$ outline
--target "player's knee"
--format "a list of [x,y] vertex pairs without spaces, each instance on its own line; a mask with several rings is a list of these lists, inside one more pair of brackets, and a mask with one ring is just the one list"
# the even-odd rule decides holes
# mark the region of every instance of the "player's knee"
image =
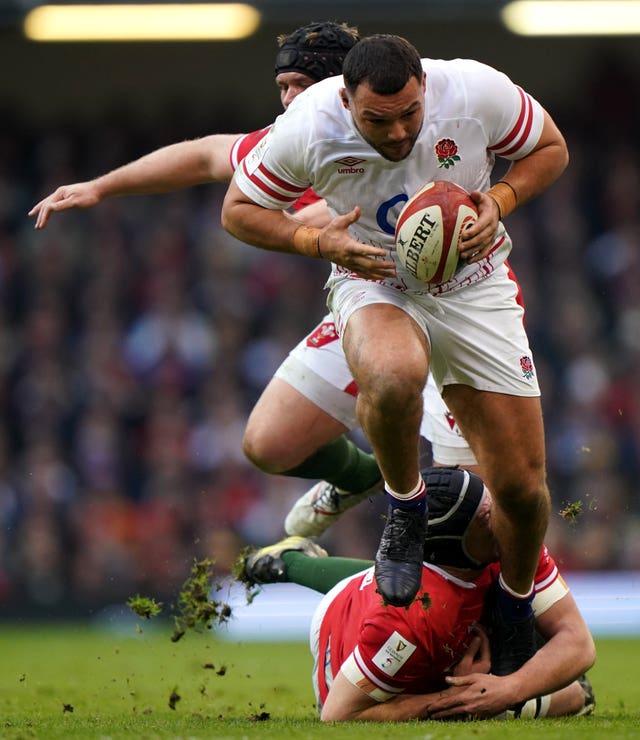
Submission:
[[269,435],[262,432],[260,428],[248,424],[243,437],[242,444],[243,453],[252,465],[263,472],[270,474],[278,474],[290,467],[287,460],[282,460],[282,450],[278,444],[277,435]]
[[407,412],[413,405],[422,407],[422,393],[426,380],[426,369],[417,365],[408,365],[404,367],[393,367],[370,374],[365,384],[360,384],[359,393],[363,399],[368,399],[382,414],[397,414],[399,408]]
[[503,511],[512,518],[520,521],[539,522],[539,523],[548,521],[551,506],[549,491],[543,478],[533,476],[529,478],[523,476],[501,486],[498,498]]

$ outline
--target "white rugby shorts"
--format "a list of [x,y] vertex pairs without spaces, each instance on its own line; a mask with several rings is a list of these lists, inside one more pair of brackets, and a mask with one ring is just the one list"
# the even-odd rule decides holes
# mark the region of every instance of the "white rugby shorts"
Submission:
[[477,461],[466,440],[437,389],[432,375],[430,372],[424,392],[424,411],[420,433],[424,437],[431,442],[433,462],[448,466],[462,465],[461,466],[477,465]]
[[329,295],[329,306],[341,335],[353,313],[364,306],[382,303],[394,305],[406,312],[422,329],[430,342],[431,350],[430,368],[439,391],[447,384],[464,384],[482,391],[497,392],[516,396],[531,397],[540,396],[540,391],[530,348],[523,323],[524,310],[516,301],[519,286],[509,277],[507,267],[503,264],[484,280],[436,296],[411,294],[391,287],[370,281],[344,278],[335,283]]
[[[282,379],[317,406],[351,430],[359,427],[355,411],[357,389],[349,368],[331,316],[327,315],[307,336],[294,347],[275,373],[276,377]],[[424,412],[421,434],[431,442],[434,461],[446,465],[476,465],[476,460],[461,432],[439,394],[430,374],[424,393]]]
[[359,426],[355,411],[357,387],[349,368],[332,317],[328,314],[306,337],[295,346],[277,370],[275,376],[286,382],[324,411],[342,423],[347,429],[352,430]]

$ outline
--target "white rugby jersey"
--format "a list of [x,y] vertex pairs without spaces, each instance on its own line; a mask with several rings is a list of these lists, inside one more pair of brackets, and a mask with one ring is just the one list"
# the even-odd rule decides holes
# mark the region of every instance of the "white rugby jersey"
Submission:
[[[361,219],[350,228],[351,235],[360,241],[383,247],[396,264],[397,280],[382,281],[404,291],[439,293],[484,278],[506,259],[512,245],[503,227],[499,229],[494,250],[484,261],[463,267],[448,284],[427,287],[402,268],[395,253],[394,234],[397,218],[408,197],[431,180],[445,180],[457,183],[468,190],[487,190],[496,155],[514,160],[522,158],[532,151],[539,139],[543,125],[543,110],[539,103],[497,70],[473,60],[424,60],[422,64],[426,74],[425,119],[414,148],[407,158],[399,162],[387,161],[364,140],[354,125],[350,112],[343,107],[339,93],[344,84],[341,76],[329,78],[316,84],[298,96],[236,170],[235,179],[243,193],[259,205],[271,209],[286,209],[311,186],[318,195],[325,198],[332,215],[345,214],[358,205],[363,209]],[[331,281],[350,274],[334,264]]]

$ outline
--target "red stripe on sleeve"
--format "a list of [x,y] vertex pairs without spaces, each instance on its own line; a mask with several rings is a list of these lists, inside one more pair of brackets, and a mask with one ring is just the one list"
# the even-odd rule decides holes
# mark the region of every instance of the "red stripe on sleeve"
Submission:
[[525,143],[531,131],[533,124],[533,106],[530,98],[526,95],[527,113],[526,122],[523,133],[515,144],[510,148],[501,152],[501,156],[507,156],[519,150]]
[[270,125],[264,128],[241,136],[234,143],[231,152],[231,164],[234,171],[238,165],[255,146],[269,131]]
[[496,144],[488,148],[494,151],[509,145],[516,136],[521,127],[525,117],[527,108],[526,105],[526,99],[524,91],[520,87],[516,86],[521,99],[521,109],[520,114],[514,126],[508,135],[503,140]]
[[248,173],[244,159],[241,164],[244,173],[255,187],[270,197],[286,205],[295,200],[295,195],[291,197],[282,194],[273,189],[262,179],[255,174],[250,174]]
[[294,195],[296,198],[305,192],[306,188],[299,188],[294,186],[278,177],[264,167],[265,166],[261,163],[258,168],[258,169],[265,179],[269,180],[274,186],[279,188]]

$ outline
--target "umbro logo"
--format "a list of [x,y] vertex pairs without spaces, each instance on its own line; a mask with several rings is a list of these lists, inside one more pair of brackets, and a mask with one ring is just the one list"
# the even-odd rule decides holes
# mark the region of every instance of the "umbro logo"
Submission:
[[338,164],[343,166],[337,169],[339,174],[361,174],[365,172],[364,168],[357,166],[367,161],[363,159],[351,156],[347,156],[334,161]]
[[337,163],[349,167],[353,167],[366,161],[367,160],[349,156],[336,160],[334,161]]

